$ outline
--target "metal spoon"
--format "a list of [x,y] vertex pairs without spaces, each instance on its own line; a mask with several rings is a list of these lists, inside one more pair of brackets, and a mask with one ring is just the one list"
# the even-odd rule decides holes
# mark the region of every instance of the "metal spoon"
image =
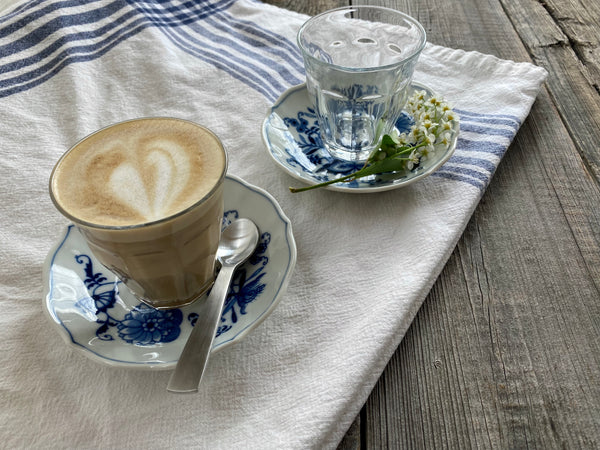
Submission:
[[217,258],[222,266],[208,297],[201,306],[198,312],[199,316],[182,352],[175,369],[170,378],[167,388],[169,392],[182,393],[197,392],[199,384],[207,363],[231,280],[236,268],[250,257],[258,243],[259,233],[255,224],[250,219],[238,219],[232,223],[223,231],[217,252]]

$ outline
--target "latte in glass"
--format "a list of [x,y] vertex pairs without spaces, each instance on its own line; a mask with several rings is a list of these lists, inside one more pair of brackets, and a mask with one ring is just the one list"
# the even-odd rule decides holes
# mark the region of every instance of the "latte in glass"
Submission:
[[226,153],[218,137],[206,128],[187,120],[168,118],[144,118],[119,123],[100,130],[83,139],[63,155],[54,168],[50,180],[50,195],[57,209],[78,226],[97,259],[120,278],[139,299],[156,308],[174,308],[190,303],[209,289],[214,280],[216,252],[219,240],[223,213],[223,186],[227,164]]

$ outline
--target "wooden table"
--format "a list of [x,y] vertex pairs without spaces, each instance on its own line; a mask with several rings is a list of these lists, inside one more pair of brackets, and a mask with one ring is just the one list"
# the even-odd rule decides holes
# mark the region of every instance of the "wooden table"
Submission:
[[[600,0],[399,0],[358,2],[392,7],[416,17],[424,26],[432,43],[490,54],[517,61],[530,61],[549,70],[549,77],[530,113],[504,158],[447,265],[362,410],[340,445],[340,449],[432,448],[600,448]],[[269,0],[273,4],[311,15],[356,1]]]

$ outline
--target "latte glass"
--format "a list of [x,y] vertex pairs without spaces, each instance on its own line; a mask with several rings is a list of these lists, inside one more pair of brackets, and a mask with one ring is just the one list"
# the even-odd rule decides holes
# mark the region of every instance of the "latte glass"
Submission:
[[223,213],[223,188],[227,163],[226,153],[218,137],[208,129],[189,121],[169,118],[143,118],[115,124],[89,135],[66,152],[57,163],[50,178],[50,196],[58,210],[78,227],[96,258],[117,276],[140,300],[157,309],[176,308],[192,302],[208,290],[214,282],[216,253],[220,237]]
[[373,6],[351,6],[327,11],[310,19],[299,29],[298,44],[302,52],[306,72],[308,93],[314,105],[324,145],[332,156],[349,161],[364,161],[379,142],[382,136],[391,132],[406,102],[408,90],[418,58],[426,43],[425,29],[413,18],[397,10]]

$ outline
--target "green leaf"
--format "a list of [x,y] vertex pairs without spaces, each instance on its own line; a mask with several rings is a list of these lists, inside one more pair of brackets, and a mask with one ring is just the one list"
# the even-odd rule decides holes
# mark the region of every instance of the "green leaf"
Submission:
[[[290,192],[301,192],[306,191],[337,183],[350,181],[369,176],[381,174],[406,171],[406,161],[412,161],[416,164],[420,162],[421,152],[416,150],[427,145],[424,138],[416,136],[411,136],[418,141],[414,144],[398,144],[390,135],[384,134],[380,143],[371,153],[367,159],[364,166],[354,173],[322,183],[310,186],[299,188],[294,188],[290,187]],[[424,90],[413,94],[413,102],[418,102],[421,108],[424,104],[428,108],[430,107],[425,104],[427,100]],[[378,136],[383,127],[383,122],[378,125]],[[415,126],[418,126],[418,121],[415,117]],[[459,119],[451,118],[452,121]],[[412,109],[416,110],[414,104]]]
[[380,148],[387,152],[390,151],[395,151],[397,145],[396,143],[391,136],[387,134],[383,136]]
[[368,166],[362,169],[355,173],[355,178],[361,178],[367,176],[384,173],[391,172],[395,172],[400,171],[405,169],[404,163],[408,158],[398,158],[388,157],[388,158],[375,162]]

